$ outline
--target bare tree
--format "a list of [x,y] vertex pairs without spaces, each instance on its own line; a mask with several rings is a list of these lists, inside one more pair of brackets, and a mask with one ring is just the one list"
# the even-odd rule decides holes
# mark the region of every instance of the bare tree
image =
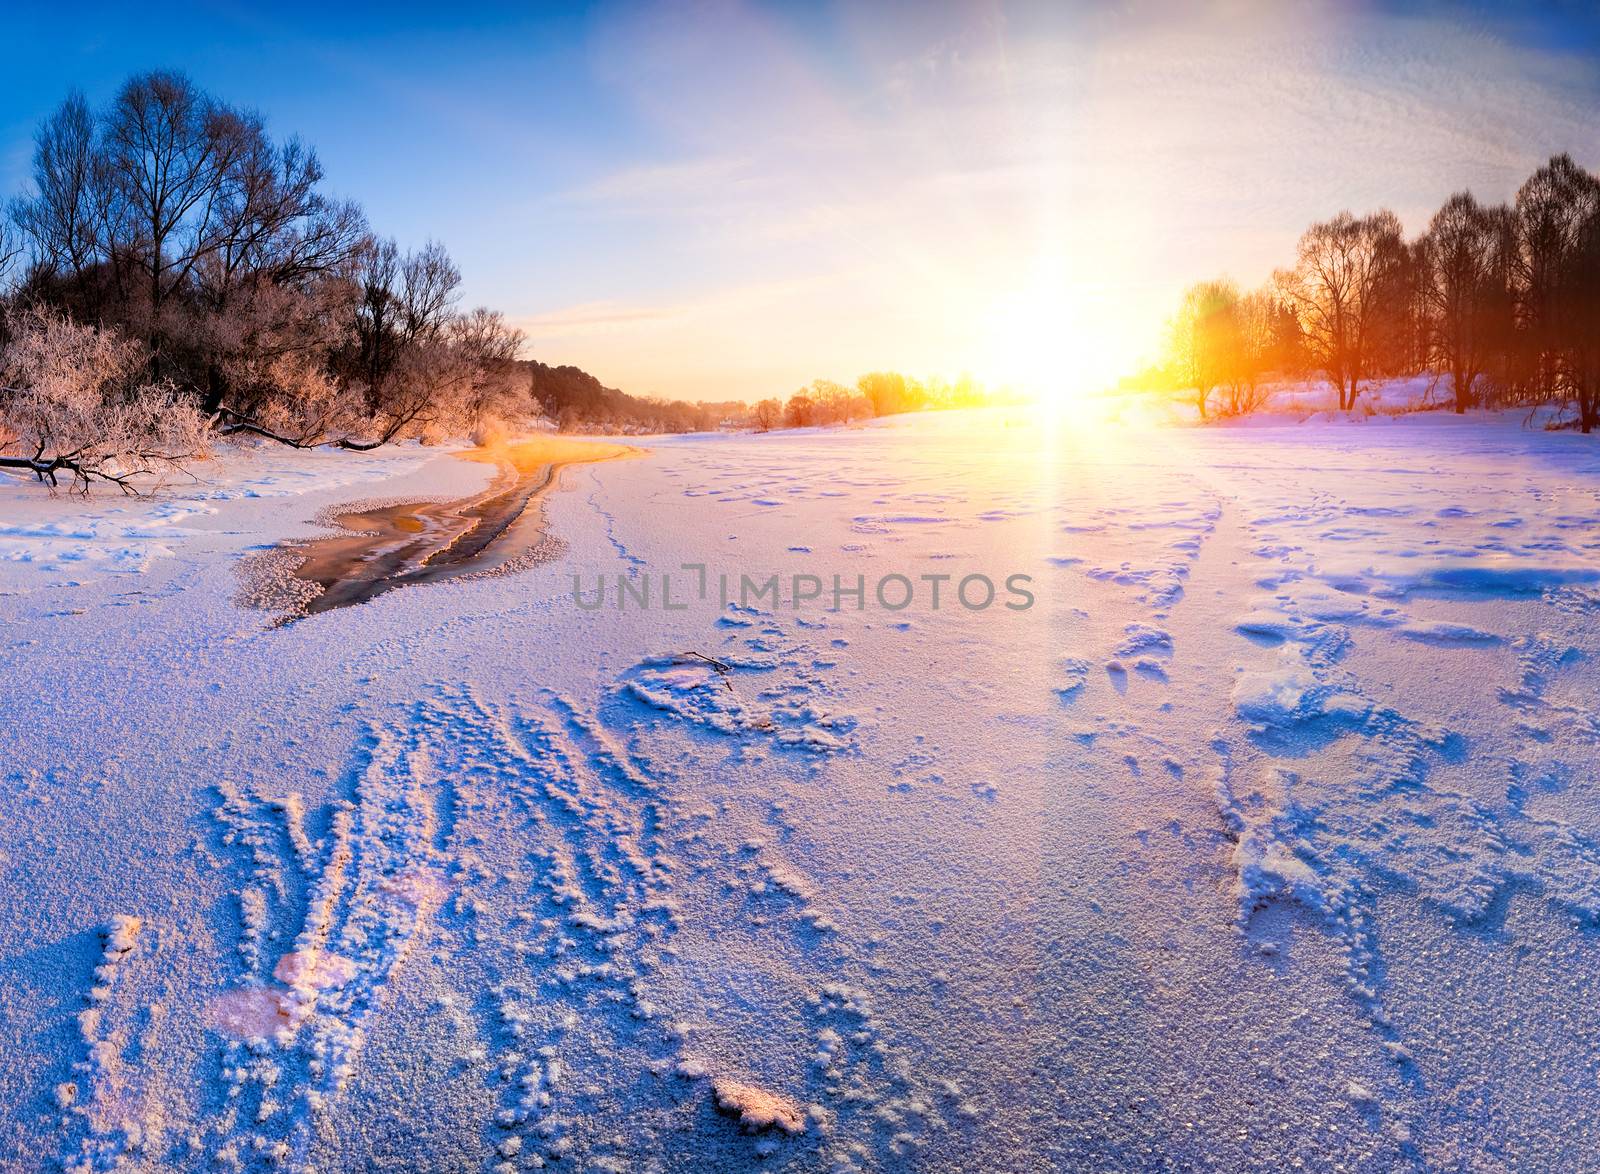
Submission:
[[1590,433],[1600,426],[1600,184],[1591,176],[1586,191],[1588,208],[1573,265],[1568,272],[1568,298],[1570,307],[1568,360],[1566,366],[1566,387],[1577,410],[1581,432]]
[[[327,298],[276,296],[286,288],[309,294],[311,285],[348,280],[349,262],[366,237],[364,221],[355,205],[327,200],[317,189],[323,173],[314,153],[293,139],[280,146],[271,139],[260,116],[230,108],[205,94],[180,74],[152,73],[131,78],[110,106],[97,114],[74,93],[35,135],[34,194],[15,203],[12,213],[32,246],[28,294],[84,320],[113,324],[147,339],[153,368],[196,396],[209,414],[219,412],[231,395],[224,373],[243,361],[262,370],[276,365],[272,344],[302,345],[313,333],[297,322],[269,323],[268,311],[321,310]],[[269,341],[267,352],[244,356],[235,348]]]
[[813,406],[815,421],[822,424],[843,423],[850,421],[857,398],[851,389],[830,380],[819,379],[812,382],[806,392]]
[[372,421],[373,438],[358,441],[348,437],[337,442],[344,448],[363,450],[377,447],[401,436],[422,434],[430,430],[468,430],[485,423],[494,412],[506,410],[520,384],[513,364],[523,342],[522,332],[509,328],[500,314],[481,308],[463,316],[447,316],[441,311],[427,311],[439,315],[437,326],[420,324],[414,337],[407,337],[399,353],[381,408]]
[[36,195],[15,201],[12,214],[19,228],[32,241],[35,263],[44,273],[78,278],[99,260],[101,199],[93,117],[83,95],[75,90],[36,132],[33,171]]
[[397,244],[391,239],[370,241],[359,255],[355,276],[360,292],[353,321],[357,349],[354,358],[355,373],[365,384],[369,410],[377,411],[401,344],[400,319],[400,262]]
[[882,416],[908,410],[911,398],[908,382],[904,376],[896,372],[874,372],[860,377],[857,386],[859,393],[869,401],[875,416]]
[[758,431],[766,432],[779,425],[782,419],[783,411],[782,403],[774,398],[768,398],[757,402],[752,409],[752,418]]
[[1510,213],[1504,208],[1484,208],[1467,191],[1454,194],[1432,219],[1420,249],[1422,278],[1420,288],[1424,307],[1429,360],[1435,369],[1450,374],[1454,409],[1458,414],[1479,401],[1478,386],[1489,370],[1493,348],[1501,336],[1499,316],[1507,311],[1503,258],[1504,222]]
[[806,427],[815,423],[815,406],[806,389],[801,389],[788,399],[784,412],[785,423],[790,427]]
[[1376,274],[1369,313],[1371,328],[1367,334],[1363,375],[1368,378],[1412,375],[1422,370],[1428,361],[1424,306],[1422,298],[1423,250],[1420,242],[1406,243],[1397,228],[1395,234],[1379,236],[1376,246]]
[[1228,380],[1231,365],[1234,361],[1238,291],[1227,279],[1197,283],[1188,289],[1169,333],[1169,346],[1172,362],[1183,386],[1193,391],[1200,419],[1208,419],[1208,399],[1214,389]]
[[1231,328],[1227,330],[1228,350],[1224,357],[1224,373],[1226,396],[1223,411],[1225,415],[1240,416],[1256,411],[1265,403],[1267,394],[1263,379],[1276,362],[1280,342],[1282,305],[1274,290],[1267,288],[1253,291],[1237,300],[1232,309]]
[[279,285],[321,276],[344,267],[367,242],[365,219],[358,207],[349,202],[331,200],[317,189],[324,175],[317,153],[293,137],[280,146],[272,141],[258,117],[241,117],[242,146],[225,182],[214,265],[206,275],[208,286],[225,288],[247,281],[270,281]]
[[426,342],[438,336],[450,318],[451,308],[459,297],[460,272],[441,244],[431,239],[419,250],[406,256],[401,265],[401,330],[407,342]]
[[357,369],[366,383],[370,410],[375,413],[386,410],[395,368],[408,348],[433,344],[446,328],[461,276],[441,244],[430,241],[420,250],[402,257],[393,239],[370,242],[359,258],[356,277],[361,289],[354,327],[358,342]]
[[22,251],[22,245],[19,234],[12,230],[11,226],[0,219],[0,292],[5,291],[7,279]]
[[1294,310],[1305,337],[1310,359],[1336,389],[1340,410],[1354,409],[1363,379],[1371,375],[1380,335],[1380,303],[1383,287],[1403,251],[1400,223],[1393,213],[1386,210],[1359,219],[1344,211],[1330,221],[1314,225],[1299,239],[1296,266],[1275,276],[1279,290]]
[[153,373],[159,377],[166,302],[192,275],[197,265],[227,240],[222,225],[230,170],[249,151],[255,123],[206,95],[181,73],[158,71],[133,77],[120,91],[105,119],[101,160],[111,196],[103,213],[106,249],[114,271],[130,268],[144,282],[144,302]]
[[1580,428],[1587,433],[1600,424],[1600,182],[1565,154],[1554,157],[1525,183],[1515,199],[1520,241],[1520,271],[1523,294],[1522,309],[1533,372],[1538,386],[1575,403]]
[[226,178],[214,247],[198,260],[194,270],[193,340],[205,357],[203,408],[208,414],[218,412],[231,390],[226,372],[243,356],[238,348],[248,344],[257,358],[318,344],[325,351],[343,339],[337,330],[329,329],[331,305],[348,301],[351,267],[368,240],[364,217],[354,204],[330,201],[316,189],[323,173],[315,154],[293,139],[279,148],[256,119],[242,121],[244,141],[234,167]]

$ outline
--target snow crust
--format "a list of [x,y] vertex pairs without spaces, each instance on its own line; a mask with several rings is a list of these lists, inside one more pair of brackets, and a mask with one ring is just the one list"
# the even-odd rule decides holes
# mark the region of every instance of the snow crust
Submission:
[[[47,499],[25,484],[0,484],[0,635],[7,678],[0,785],[0,1161],[78,1169],[888,1170],[1586,1168],[1600,1147],[1600,796],[1593,771],[1600,739],[1600,454],[1592,440],[1488,419],[1103,430],[1000,411],[905,418],[845,432],[664,438],[644,458],[568,469],[546,507],[564,557],[520,574],[412,588],[278,629],[237,603],[236,567],[346,498],[460,495],[482,485],[484,468],[412,449],[379,458],[252,454],[152,501]],[[753,606],[581,610],[572,579],[678,573],[685,562],[722,574],[1030,574],[1038,603],[1027,611]]]

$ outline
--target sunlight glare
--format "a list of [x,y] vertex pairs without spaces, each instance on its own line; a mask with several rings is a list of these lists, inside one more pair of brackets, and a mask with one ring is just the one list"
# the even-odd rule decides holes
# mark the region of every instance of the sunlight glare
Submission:
[[983,368],[991,381],[1024,392],[1046,406],[1061,407],[1092,389],[1084,375],[1084,357],[1091,343],[1081,334],[1082,300],[1079,291],[1047,276],[991,303],[986,334],[986,358]]

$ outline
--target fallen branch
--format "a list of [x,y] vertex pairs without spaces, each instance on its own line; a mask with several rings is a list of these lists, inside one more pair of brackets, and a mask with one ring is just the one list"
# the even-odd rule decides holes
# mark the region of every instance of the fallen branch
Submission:
[[335,438],[326,435],[324,423],[320,422],[316,427],[298,438],[273,431],[233,408],[221,404],[212,419],[225,422],[217,429],[222,436],[252,435],[300,450],[309,450],[330,445],[347,451],[364,452],[371,451],[391,442],[405,426],[413,421],[405,417],[397,418],[375,440],[367,441],[354,440],[347,436]]
[[[53,454],[46,457],[42,451],[31,457],[0,457],[0,469],[18,469],[33,473],[38,480],[49,485],[53,491],[60,487],[59,474],[70,474],[70,484],[77,491],[86,494],[94,482],[114,484],[127,496],[140,496],[140,490],[133,480],[138,477],[152,474],[149,468],[135,468],[125,471],[114,471],[96,463],[82,459],[78,454]],[[162,463],[181,470],[183,458],[164,453],[140,453],[125,454],[143,464]]]
[[271,431],[235,410],[224,405],[219,407],[213,418],[214,421],[228,421],[216,429],[222,436],[249,434],[297,449],[313,449],[325,442],[321,439],[310,441],[291,437]]
[[732,666],[702,653],[693,650],[680,654],[681,655],[698,659],[712,666],[717,672],[725,677],[732,672]]

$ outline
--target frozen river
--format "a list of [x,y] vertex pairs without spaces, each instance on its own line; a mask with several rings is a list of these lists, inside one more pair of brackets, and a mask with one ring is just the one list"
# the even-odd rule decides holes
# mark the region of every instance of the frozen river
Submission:
[[681,1170],[1013,1170],[1174,1167],[1583,1168],[1600,1149],[1600,800],[1593,771],[1600,735],[1600,455],[1591,439],[1475,419],[1213,430],[1089,429],[999,410],[893,419],[863,430],[651,440],[643,458],[566,467],[543,509],[558,556],[522,572],[411,587],[283,627],[239,604],[239,564],[342,502],[482,493],[491,469],[412,448],[377,457],[259,453],[154,501],[49,499],[23,483],[0,485],[0,1159],[17,1171],[49,1162],[156,1169]]

